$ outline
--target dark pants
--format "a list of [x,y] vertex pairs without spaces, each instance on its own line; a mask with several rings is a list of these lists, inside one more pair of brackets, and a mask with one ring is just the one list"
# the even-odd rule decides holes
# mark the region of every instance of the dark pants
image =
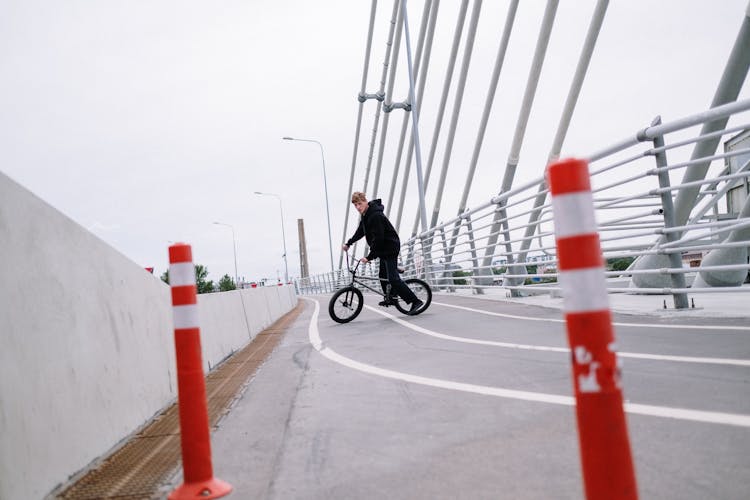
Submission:
[[399,295],[406,303],[410,304],[418,298],[405,283],[400,278],[397,265],[397,257],[380,257],[380,267],[379,272],[380,282],[385,294],[389,282],[391,286],[391,295]]

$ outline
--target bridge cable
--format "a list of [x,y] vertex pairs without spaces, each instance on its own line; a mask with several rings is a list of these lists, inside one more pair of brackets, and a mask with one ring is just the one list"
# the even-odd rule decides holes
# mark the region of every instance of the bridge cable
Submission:
[[[364,102],[366,102],[365,93],[371,50],[375,16],[376,12],[377,0],[372,0],[364,64],[363,73],[360,90],[357,122],[355,130],[355,135],[350,176],[349,187],[346,196],[346,206],[343,231],[342,236],[342,245],[347,241],[347,228],[351,206],[350,197],[352,192],[361,127]],[[342,269],[343,253],[339,252],[339,269]]]
[[[560,154],[584,80],[598,37],[608,5],[608,0],[599,0],[595,9],[571,85],[552,147],[548,156],[547,164],[557,160]],[[517,257],[518,262],[525,262],[531,242],[531,238],[539,226],[538,222],[543,206],[546,202],[547,190],[546,181],[543,180],[539,187],[537,196],[535,200],[532,213],[529,218],[529,224],[526,228],[523,240]]]
[[[386,79],[388,74],[389,63],[396,27],[400,24],[397,19],[400,19],[399,4],[399,0],[394,0],[391,16],[389,34],[386,44],[386,48],[381,75],[379,90],[373,96],[378,101],[374,118],[374,122],[370,141],[370,145],[364,180],[361,190],[366,193],[372,164],[373,156],[382,108],[382,103],[384,99]],[[368,255],[368,247],[365,242],[363,249],[363,255]],[[351,254],[356,256],[356,244]]]
[[426,232],[429,228],[433,228],[437,225],[441,205],[443,192],[453,149],[457,127],[463,101],[467,78],[468,71],[471,61],[479,17],[482,5],[482,0],[475,0],[465,43],[461,70],[459,76],[459,80],[454,97],[453,110],[449,127],[439,180],[435,197],[432,217],[428,227],[423,227],[422,230]]
[[[473,151],[471,160],[457,214],[459,216],[464,213],[471,188],[487,126],[502,69],[517,11],[519,0],[513,0],[509,6],[505,24],[488,90],[483,112]],[[448,247],[450,252],[445,259],[450,262],[455,247],[461,223],[460,218],[456,223],[451,238],[451,242]]]
[[389,32],[381,75],[380,86],[377,94],[380,95],[376,109],[373,126],[368,157],[362,191],[366,193],[369,180],[369,176],[372,164],[374,150],[382,109],[382,99],[384,98],[386,81],[389,69],[391,52],[396,29],[399,25],[399,38],[400,36],[401,24],[399,21],[401,18],[399,7],[399,0],[394,0],[393,9],[390,23],[391,23]]
[[[519,162],[520,151],[537,88],[558,6],[558,0],[548,0],[541,26],[529,74],[515,131],[502,182],[500,193],[509,191],[512,187],[516,169]],[[482,266],[490,266],[499,235],[497,234],[500,229],[505,229],[503,233],[509,264],[513,264],[512,247],[509,241],[509,230],[506,213],[504,209],[504,202],[499,205],[500,210],[495,212],[491,231],[493,234],[488,239]],[[482,272],[486,274],[491,274],[490,267],[483,267]],[[501,222],[504,218],[506,222]]]
[[[432,164],[436,150],[437,141],[439,136],[445,109],[445,106],[450,88],[455,67],[456,57],[462,34],[468,5],[468,0],[463,0],[460,9],[456,24],[452,46],[444,81],[443,90],[433,133],[433,141],[431,146],[424,178],[424,188],[426,191],[429,181]],[[404,170],[399,204],[394,226],[398,232],[399,229],[404,206],[406,192],[408,185],[411,161],[411,153],[410,151]],[[415,228],[413,232],[415,235],[419,220],[419,212],[416,213],[415,220]]]
[[[414,77],[419,76],[419,80],[416,99],[421,109],[421,101],[424,91],[434,35],[434,31],[440,0],[428,1],[425,4],[415,58]],[[386,207],[386,215],[389,216],[392,205],[402,157],[404,143],[409,123],[409,114],[404,113],[397,151]],[[410,159],[414,149],[413,136],[411,136],[406,157]],[[429,22],[425,33],[425,21]]]
[[[374,180],[370,195],[370,199],[377,199],[380,175],[388,129],[390,114],[393,105],[392,98],[393,90],[397,69],[402,35],[403,31],[403,19],[402,12],[400,9],[397,18],[395,35],[391,50],[388,80],[388,87],[384,94],[385,100],[382,106],[384,113],[382,124],[380,128],[380,141],[377,155],[378,159],[376,164]],[[367,190],[367,175],[365,181],[365,193]],[[368,165],[368,176],[369,174],[369,163]],[[376,136],[373,135],[373,142]],[[377,129],[377,120],[375,126]]]

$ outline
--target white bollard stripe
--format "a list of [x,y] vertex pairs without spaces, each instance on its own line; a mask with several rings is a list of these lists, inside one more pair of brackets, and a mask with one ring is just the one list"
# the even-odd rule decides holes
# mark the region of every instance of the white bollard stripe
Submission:
[[170,286],[178,286],[195,285],[196,282],[195,277],[195,269],[192,262],[186,262],[182,263],[176,263],[170,264],[169,271],[169,278]]
[[608,298],[606,292],[606,282],[603,267],[565,271],[559,272],[559,279],[563,294],[563,310],[567,313],[597,311],[609,308]]
[[173,306],[174,329],[199,328],[198,313],[198,305],[183,305],[181,306]]
[[593,198],[590,191],[584,191],[557,195],[552,198],[553,212],[555,215],[554,220],[555,234],[557,238],[562,238],[566,237],[592,233],[597,233],[598,229],[592,208],[593,202]]

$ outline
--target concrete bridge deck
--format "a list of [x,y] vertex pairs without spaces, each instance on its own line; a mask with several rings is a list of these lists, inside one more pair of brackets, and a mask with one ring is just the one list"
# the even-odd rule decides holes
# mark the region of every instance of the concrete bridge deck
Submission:
[[[212,438],[215,475],[235,486],[234,498],[503,498],[583,498],[574,407],[564,402],[572,393],[564,323],[553,299],[546,299],[549,307],[436,293],[431,309],[416,318],[405,317],[393,309],[378,308],[371,296],[359,318],[347,325],[336,324],[327,317],[327,295],[307,297],[304,309],[228,415],[220,423]],[[726,296],[709,308],[664,315],[659,297],[614,296],[612,305],[623,369],[629,431],[641,498],[744,499],[750,489],[750,398],[750,317],[737,298]],[[641,308],[641,315],[616,313]]]

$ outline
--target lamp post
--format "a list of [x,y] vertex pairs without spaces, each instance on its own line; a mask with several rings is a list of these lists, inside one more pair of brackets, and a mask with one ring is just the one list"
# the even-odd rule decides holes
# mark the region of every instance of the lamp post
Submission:
[[333,256],[331,232],[330,215],[328,196],[327,181],[323,148],[321,143],[317,140],[303,139],[288,137],[283,137],[283,140],[307,142],[312,142],[318,144],[321,152],[322,164],[323,168],[324,186],[326,202],[327,222],[328,226],[329,246],[330,259],[331,267],[331,271],[334,272]]
[[285,283],[289,283],[287,260],[287,253],[285,241],[284,218],[283,212],[283,208],[281,198],[278,194],[271,193],[257,192],[257,191],[253,194],[264,196],[272,196],[277,198],[279,202],[280,208],[282,230],[283,252],[284,261],[285,267]]
[[238,275],[237,268],[236,244],[235,233],[232,225],[220,222],[213,222],[213,224],[218,225],[226,226],[230,228],[232,232],[233,243],[234,257],[235,279],[235,285],[238,289],[239,287]]

